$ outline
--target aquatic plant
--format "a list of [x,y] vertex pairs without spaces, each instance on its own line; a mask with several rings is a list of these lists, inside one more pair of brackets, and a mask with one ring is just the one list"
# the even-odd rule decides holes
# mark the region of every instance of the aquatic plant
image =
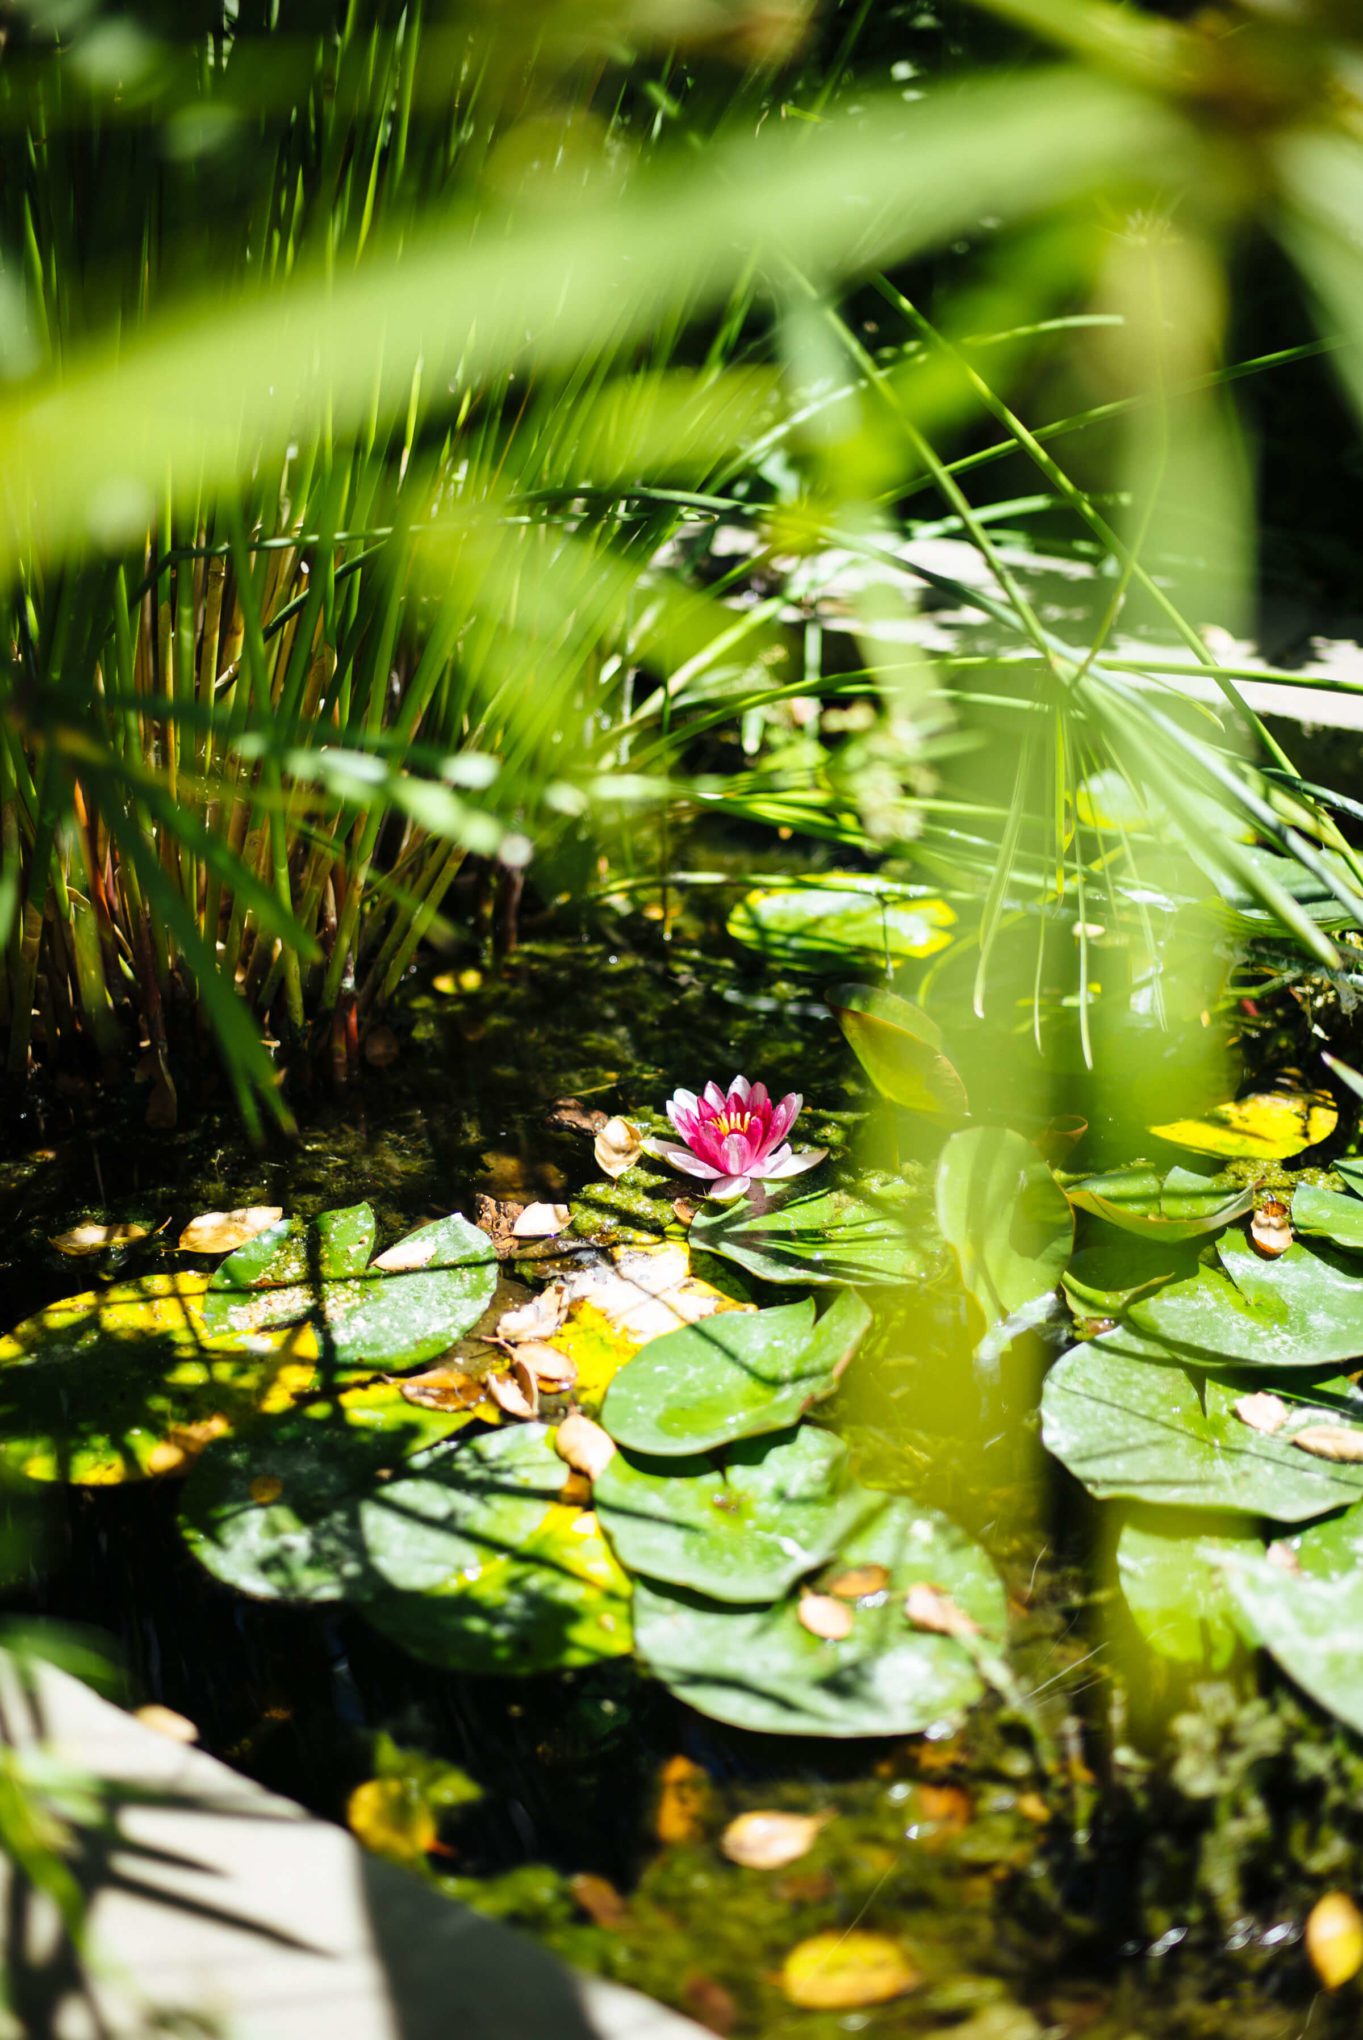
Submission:
[[726,1093],[712,1080],[700,1095],[679,1087],[664,1108],[681,1142],[652,1138],[646,1149],[673,1168],[705,1182],[705,1196],[725,1201],[745,1195],[754,1181],[764,1184],[791,1179],[817,1166],[827,1155],[827,1149],[794,1150],[787,1139],[804,1104],[800,1094],[790,1093],[773,1103],[763,1083],[751,1084],[741,1073],[732,1079]]

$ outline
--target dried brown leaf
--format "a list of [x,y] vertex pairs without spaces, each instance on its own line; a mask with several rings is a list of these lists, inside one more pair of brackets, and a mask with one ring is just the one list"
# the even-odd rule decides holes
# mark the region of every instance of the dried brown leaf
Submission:
[[882,1592],[888,1584],[890,1576],[888,1569],[880,1564],[869,1564],[851,1568],[828,1583],[827,1592],[841,1600],[854,1601]]
[[1338,1463],[1363,1463],[1363,1428],[1327,1423],[1316,1425],[1309,1425],[1291,1434],[1288,1442],[1316,1457]]
[[560,1284],[552,1284],[523,1304],[503,1313],[496,1326],[496,1338],[514,1344],[545,1341],[556,1331],[566,1315],[569,1301],[567,1293]]
[[732,1861],[744,1867],[759,1869],[783,1868],[806,1855],[829,1820],[835,1817],[831,1810],[812,1815],[763,1810],[741,1814],[729,1823],[720,1839],[720,1849]]
[[439,1365],[401,1381],[399,1387],[402,1398],[413,1405],[440,1411],[449,1411],[471,1408],[483,1398],[483,1384],[460,1369],[446,1365]]
[[84,1257],[98,1253],[111,1246],[126,1245],[148,1236],[149,1228],[135,1223],[117,1224],[103,1224],[89,1222],[77,1226],[60,1235],[51,1238],[50,1244],[66,1257]]
[[593,1480],[598,1477],[613,1457],[616,1449],[614,1442],[600,1425],[578,1411],[572,1411],[559,1424],[553,1437],[556,1453],[575,1471]]
[[1250,1224],[1250,1238],[1260,1254],[1267,1258],[1277,1258],[1292,1245],[1293,1234],[1288,1207],[1276,1199],[1268,1199],[1254,1211]]
[[683,2008],[696,2022],[724,2040],[732,2033],[739,2020],[740,2008],[732,1993],[715,1979],[701,1972],[692,1972],[682,1981],[680,1997]]
[[577,1378],[577,1368],[573,1360],[553,1346],[540,1342],[529,1342],[516,1346],[515,1358],[528,1367],[541,1388],[551,1393],[560,1392],[572,1386]]
[[190,1221],[179,1236],[179,1246],[183,1251],[205,1253],[230,1253],[279,1221],[283,1215],[282,1206],[236,1207],[229,1211],[204,1213]]
[[842,1640],[850,1634],[854,1621],[853,1610],[844,1602],[825,1594],[807,1593],[801,1596],[797,1611],[798,1619],[809,1633],[824,1640]]
[[700,1840],[705,1833],[710,1784],[708,1773],[692,1759],[679,1753],[665,1761],[660,1774],[660,1794],[654,1821],[654,1831],[659,1841],[668,1846]]
[[613,1180],[621,1176],[636,1163],[643,1150],[643,1138],[641,1130],[631,1122],[621,1117],[611,1117],[595,1136],[594,1155],[597,1163],[604,1173]]
[[532,1203],[524,1208],[512,1222],[512,1236],[517,1239],[532,1239],[554,1237],[570,1223],[571,1215],[570,1208],[565,1204]]
[[600,1109],[583,1107],[577,1099],[569,1097],[556,1100],[545,1116],[545,1123],[552,1127],[588,1133],[595,1135],[607,1124],[608,1115]]
[[492,1398],[505,1413],[516,1418],[529,1419],[537,1416],[539,1403],[538,1389],[535,1378],[528,1367],[518,1359],[513,1359],[509,1371],[488,1376],[486,1387]]
[[957,1638],[981,1633],[980,1627],[942,1588],[927,1582],[916,1582],[908,1588],[903,1611],[914,1627],[933,1633]]
[[595,1873],[582,1872],[569,1879],[569,1889],[576,1904],[597,1926],[613,1931],[628,1925],[632,1917],[628,1903],[609,1880]]
[[1288,1405],[1278,1396],[1263,1391],[1243,1395],[1232,1405],[1237,1418],[1252,1429],[1264,1435],[1272,1435],[1282,1428],[1289,1415]]

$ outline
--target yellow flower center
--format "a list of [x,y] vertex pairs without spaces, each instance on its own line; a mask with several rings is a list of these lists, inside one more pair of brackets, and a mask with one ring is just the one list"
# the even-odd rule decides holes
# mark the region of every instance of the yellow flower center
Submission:
[[739,1113],[725,1113],[712,1117],[709,1123],[723,1138],[735,1133],[746,1133],[754,1115],[749,1110]]

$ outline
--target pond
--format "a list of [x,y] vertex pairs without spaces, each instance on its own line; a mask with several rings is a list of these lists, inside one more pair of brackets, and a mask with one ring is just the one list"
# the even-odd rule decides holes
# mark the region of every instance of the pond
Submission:
[[[1230,1657],[1180,1664],[1146,1650],[1115,1587],[1106,1518],[1037,1441],[1038,1369],[1067,1342],[1049,1325],[981,1365],[959,1284],[928,1281],[911,1291],[869,1288],[873,1323],[809,1437],[845,1440],[858,1481],[942,1512],[982,1548],[1006,1590],[1011,1672],[973,1678],[912,1736],[864,1719],[822,1735],[760,1733],[715,1717],[744,1707],[680,1699],[696,1661],[649,1680],[626,1657],[584,1649],[580,1668],[515,1678],[442,1669],[425,1631],[369,1622],[343,1599],[290,1605],[238,1592],[189,1554],[178,1526],[180,1479],[26,1487],[12,1513],[27,1542],[6,1596],[10,1609],[87,1625],[111,1638],[132,1698],[176,1708],[228,1762],[356,1831],[458,1897],[522,1926],[573,1961],[636,1986],[732,2035],[958,2032],[966,2040],[1149,2033],[1265,2040],[1356,2030],[1349,2002],[1321,1997],[1301,1945],[1301,1920],[1323,1887],[1349,1879],[1363,1762],[1326,1716],[1270,1678],[1265,1699]],[[1,1176],[4,1291],[11,1323],[78,1289],[219,1264],[175,1247],[196,1214],[265,1205],[302,1219],[368,1202],[382,1247],[455,1210],[497,1226],[492,1205],[569,1204],[596,1178],[598,1235],[648,1237],[626,1176],[612,1193],[592,1160],[589,1115],[656,1111],[676,1086],[740,1068],[809,1100],[797,1133],[846,1151],[870,1102],[869,1088],[815,982],[692,945],[685,929],[613,949],[599,939],[532,939],[496,975],[479,961],[425,975],[395,1021],[397,1056],[345,1095],[311,1099],[298,1145],[259,1154],[210,1111],[175,1133],[147,1133],[135,1087],[111,1104],[72,1094],[36,1102]],[[967,1564],[926,1623],[980,1650],[990,1621]],[[933,1230],[923,1163],[903,1152],[892,1169],[909,1237]],[[147,1227],[145,1237],[75,1260],[49,1243],[83,1221]],[[739,1264],[696,1258],[729,1296],[790,1312],[790,1297]],[[528,1296],[525,1257],[558,1252],[553,1239],[523,1242],[502,1265],[487,1323]],[[849,1598],[814,1596],[866,1624],[886,1572],[869,1548]],[[605,1514],[623,1556],[649,1513],[627,1490]],[[645,1199],[685,1239],[670,1207],[695,1185],[652,1176]],[[270,1480],[267,1444],[244,1463],[259,1499]],[[239,1552],[214,1570],[249,1587]],[[954,1557],[934,1550],[937,1589]]]

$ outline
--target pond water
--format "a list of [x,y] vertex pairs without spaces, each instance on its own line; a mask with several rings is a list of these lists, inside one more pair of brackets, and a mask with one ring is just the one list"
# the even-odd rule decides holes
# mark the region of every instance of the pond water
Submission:
[[[1041,1458],[1034,1418],[1037,1365],[981,1381],[950,1295],[927,1292],[910,1314],[884,1310],[829,1415],[852,1445],[860,1477],[946,1509],[986,1544],[1008,1587],[1024,1716],[986,1702],[955,1735],[836,1744],[749,1735],[695,1715],[622,1662],[526,1681],[450,1676],[411,1660],[343,1610],[282,1608],[232,1595],[190,1560],[175,1529],[175,1482],[52,1491],[23,1524],[32,1549],[6,1596],[10,1608],[90,1624],[112,1638],[134,1699],[162,1701],[198,1723],[205,1746],[269,1785],[335,1818],[372,1769],[375,1731],[462,1768],[483,1796],[446,1814],[424,1872],[579,1961],[738,2035],[958,2034],[965,2040],[1184,2035],[1269,2040],[1356,2032],[1356,2005],[1318,1996],[1299,1941],[1304,1910],[1357,1861],[1363,1767],[1346,1737],[1279,1686],[1266,1701],[1230,1684],[1182,1685],[1127,1636],[1096,1545],[1096,1515],[1070,1479]],[[472,966],[417,985],[396,1022],[399,1056],[343,1096],[302,1100],[299,1143],[257,1154],[211,1109],[171,1134],[144,1130],[142,1094],[39,1096],[0,1169],[0,1274],[7,1325],[74,1289],[176,1263],[169,1244],[196,1212],[270,1203],[302,1216],[367,1198],[385,1241],[475,1198],[557,1199],[590,1173],[582,1135],[545,1122],[558,1098],[609,1111],[659,1105],[675,1086],[741,1069],[834,1111],[814,1128],[839,1139],[864,1100],[849,1053],[814,991],[660,939],[648,952],[577,940],[526,944],[498,976]],[[896,1936],[922,1978],[916,1990],[883,2006],[795,2010],[778,1987],[783,1958],[805,1936],[854,1928]],[[782,1870],[753,1870],[724,1860],[716,1839],[731,1816],[754,1807],[834,1813],[808,1853]],[[121,1255],[73,1263],[49,1240],[93,1213],[167,1230]]]

